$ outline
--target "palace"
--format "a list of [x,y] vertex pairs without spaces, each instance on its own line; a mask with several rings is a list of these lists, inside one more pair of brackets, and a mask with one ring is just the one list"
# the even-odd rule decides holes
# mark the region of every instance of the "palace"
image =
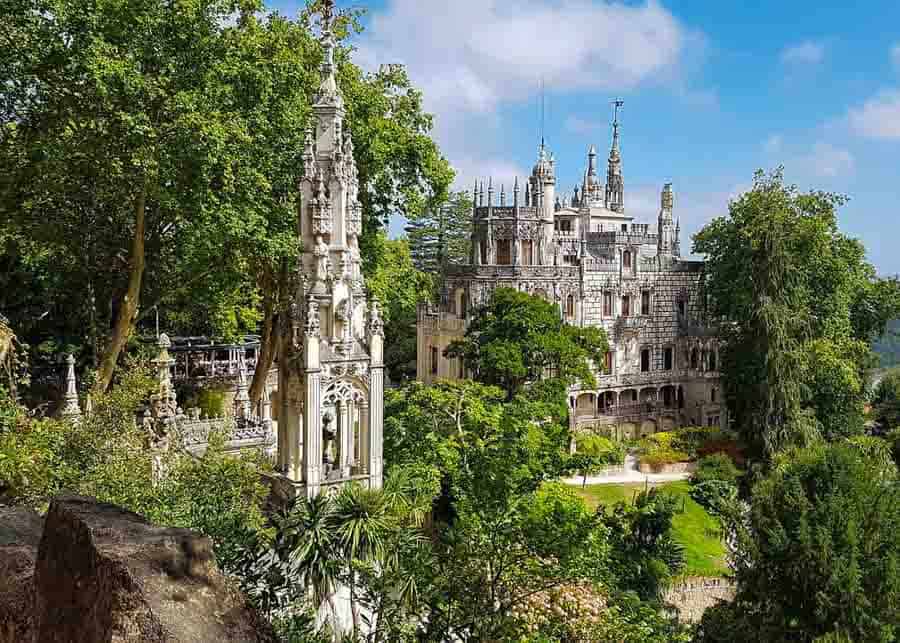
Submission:
[[517,178],[510,195],[503,187],[496,196],[492,181],[476,186],[473,204],[472,252],[468,265],[448,265],[443,272],[438,305],[420,305],[417,326],[417,379],[424,382],[467,377],[464,364],[443,354],[450,343],[463,336],[474,308],[486,304],[494,287],[511,287],[553,301],[568,324],[603,327],[608,335],[610,350],[603,365],[598,365],[596,389],[575,386],[568,392],[573,429],[595,431],[621,439],[634,438],[679,426],[725,424],[725,406],[720,402],[717,330],[706,322],[702,285],[704,262],[681,258],[680,225],[674,217],[674,194],[670,183],[662,188],[657,226],[636,222],[626,213],[617,102],[605,184],[599,179],[596,148],[591,145],[583,180],[569,199],[557,197],[555,161],[542,141],[535,167],[522,192]]

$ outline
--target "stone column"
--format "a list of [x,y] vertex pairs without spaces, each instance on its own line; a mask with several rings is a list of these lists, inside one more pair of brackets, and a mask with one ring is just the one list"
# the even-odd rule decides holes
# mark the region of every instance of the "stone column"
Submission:
[[369,461],[368,471],[370,478],[370,484],[372,488],[381,488],[382,484],[383,408],[383,366],[375,367],[373,364],[371,375],[369,429],[369,439],[368,443]]
[[369,417],[369,409],[367,404],[364,402],[359,405],[359,452],[356,464],[359,473],[369,473],[370,461],[370,451],[369,436],[370,432]]

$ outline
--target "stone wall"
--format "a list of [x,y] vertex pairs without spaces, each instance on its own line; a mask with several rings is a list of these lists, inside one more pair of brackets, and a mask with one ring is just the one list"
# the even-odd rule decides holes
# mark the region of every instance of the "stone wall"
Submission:
[[699,622],[705,610],[721,602],[731,601],[735,594],[734,582],[726,578],[702,577],[690,577],[682,580],[669,589],[665,596],[665,602],[673,607],[681,621],[692,623]]

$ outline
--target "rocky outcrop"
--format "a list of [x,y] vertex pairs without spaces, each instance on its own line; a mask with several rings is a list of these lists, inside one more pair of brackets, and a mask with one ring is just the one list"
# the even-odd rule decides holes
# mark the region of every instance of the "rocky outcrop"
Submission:
[[[142,517],[115,506],[80,497],[69,496],[55,499],[51,504],[33,565],[33,594],[28,595],[29,628],[21,630],[15,639],[0,638],[0,643],[13,640],[17,643],[67,643],[74,642],[134,643],[267,642],[273,638],[240,594],[215,566],[210,540],[189,530],[154,526]],[[34,534],[22,525],[9,539],[16,538],[20,549],[27,549],[26,542],[35,543]],[[7,595],[0,594],[0,614],[22,602]],[[23,561],[22,578],[29,576]]]
[[33,606],[33,576],[41,535],[43,520],[38,514],[27,509],[0,507],[0,643],[22,643],[34,640]]

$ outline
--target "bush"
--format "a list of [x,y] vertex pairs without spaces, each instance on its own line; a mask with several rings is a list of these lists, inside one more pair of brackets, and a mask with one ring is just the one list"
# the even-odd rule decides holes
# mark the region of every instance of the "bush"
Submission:
[[717,426],[711,427],[686,427],[678,429],[673,432],[672,446],[676,449],[686,452],[693,458],[698,457],[700,450],[705,448],[709,443],[722,443],[733,442],[736,436],[732,433],[724,430]]
[[700,484],[710,481],[722,481],[727,483],[734,484],[741,474],[729,456],[722,453],[717,453],[703,457],[697,462],[697,468],[691,478],[692,484]]
[[737,499],[737,487],[732,483],[721,480],[711,479],[691,485],[690,496],[699,504],[712,514],[721,514],[725,506],[733,502]]
[[736,466],[743,467],[746,462],[743,446],[737,441],[733,439],[725,439],[721,440],[710,440],[701,445],[697,450],[697,456],[701,458],[707,456],[718,453],[725,454],[729,457]]
[[642,448],[640,458],[641,463],[656,468],[666,465],[690,461],[690,457],[687,453],[669,448],[658,448],[648,449]]

